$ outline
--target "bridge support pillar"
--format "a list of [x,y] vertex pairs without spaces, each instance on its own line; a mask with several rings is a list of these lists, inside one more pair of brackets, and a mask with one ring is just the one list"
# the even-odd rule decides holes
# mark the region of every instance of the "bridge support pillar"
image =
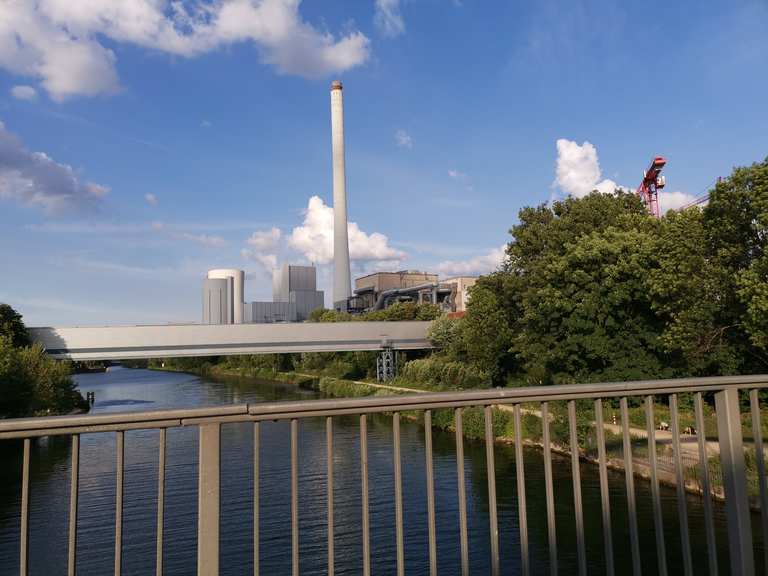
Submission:
[[385,346],[381,351],[377,359],[377,380],[381,382],[393,379],[397,373],[397,362],[396,351],[390,346]]
[[[747,482],[739,403],[739,391],[735,389],[725,389],[715,394],[718,433],[725,499],[731,567],[731,574],[742,576],[754,576],[754,568],[750,511],[747,488]],[[700,430],[700,435],[705,432]]]

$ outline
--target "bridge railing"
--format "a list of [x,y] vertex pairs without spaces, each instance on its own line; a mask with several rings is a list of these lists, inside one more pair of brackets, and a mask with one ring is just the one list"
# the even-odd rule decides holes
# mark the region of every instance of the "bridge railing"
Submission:
[[[259,574],[259,544],[261,421],[289,421],[292,555],[292,574],[299,574],[299,419],[325,419],[326,434],[327,528],[328,574],[334,574],[334,464],[333,425],[335,416],[359,416],[363,574],[371,574],[367,416],[375,413],[392,414],[392,437],[397,574],[405,574],[400,425],[402,413],[423,412],[424,425],[429,574],[437,574],[434,475],[432,456],[432,414],[439,409],[454,410],[461,573],[470,573],[464,458],[463,409],[481,406],[484,412],[491,573],[499,574],[499,542],[492,407],[501,406],[512,412],[516,440],[522,439],[521,413],[538,403],[541,415],[550,573],[557,574],[558,557],[550,431],[550,402],[566,402],[570,447],[578,447],[577,401],[592,400],[601,493],[605,570],[607,574],[628,573],[628,567],[614,565],[603,400],[619,399],[633,574],[640,574],[640,547],[628,399],[640,397],[645,406],[648,455],[659,574],[668,573],[657,463],[654,404],[668,399],[684,574],[693,574],[684,473],[680,447],[679,395],[693,393],[703,498],[709,572],[717,573],[714,513],[709,480],[703,395],[714,395],[732,574],[754,575],[754,555],[743,440],[740,397],[748,397],[755,446],[763,538],[768,539],[768,496],[760,418],[759,392],[768,386],[768,376],[747,376],[464,391],[395,396],[244,404],[207,408],[0,420],[0,439],[23,439],[22,487],[20,533],[20,574],[28,574],[30,449],[32,438],[56,435],[71,435],[71,478],[69,508],[68,575],[76,574],[77,526],[80,434],[116,433],[116,474],[114,574],[120,574],[122,567],[124,436],[126,430],[160,429],[157,512],[156,573],[162,575],[165,478],[166,429],[191,425],[199,428],[197,567],[199,575],[219,574],[220,456],[222,423],[253,422],[254,502],[254,574]],[[521,574],[530,573],[523,442],[515,441],[515,456]],[[578,449],[570,450],[577,554],[580,574],[587,574],[585,535],[579,462],[582,453]]]

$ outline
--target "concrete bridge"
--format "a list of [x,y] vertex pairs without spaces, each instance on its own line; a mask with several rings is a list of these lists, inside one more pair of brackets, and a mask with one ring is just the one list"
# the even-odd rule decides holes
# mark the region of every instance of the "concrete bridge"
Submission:
[[32,338],[41,344],[53,358],[79,361],[94,360],[116,360],[141,358],[310,352],[377,351],[385,349],[404,350],[427,349],[433,347],[426,337],[429,321],[365,322],[204,325],[157,325],[82,327],[38,327],[29,329]]

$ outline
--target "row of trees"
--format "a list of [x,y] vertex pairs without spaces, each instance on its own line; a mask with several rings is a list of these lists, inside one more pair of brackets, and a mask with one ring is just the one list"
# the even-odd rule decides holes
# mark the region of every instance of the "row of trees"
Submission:
[[0,418],[53,414],[64,414],[76,409],[87,409],[88,405],[79,392],[71,376],[71,367],[69,362],[57,362],[48,357],[40,345],[31,343],[21,317],[13,308],[6,304],[0,304]]
[[484,277],[473,287],[466,317],[459,320],[440,319],[432,327],[432,337],[442,348],[441,356],[449,361],[467,361],[490,375],[494,383],[513,385],[587,382],[765,372],[768,367],[768,160],[734,171],[730,177],[717,183],[706,207],[669,213],[661,219],[652,218],[634,193],[591,194],[522,210],[507,248],[505,262],[498,272]]

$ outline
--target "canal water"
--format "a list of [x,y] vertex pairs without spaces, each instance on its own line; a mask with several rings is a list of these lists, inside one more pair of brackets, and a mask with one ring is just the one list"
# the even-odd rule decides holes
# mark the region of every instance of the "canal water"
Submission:
[[[287,384],[251,379],[211,379],[185,374],[116,368],[106,373],[77,375],[81,391],[95,393],[93,413],[191,407],[320,397],[319,393]],[[47,575],[66,574],[70,447],[69,438],[43,438],[32,444],[30,503],[30,574]],[[101,575],[113,572],[115,501],[115,434],[82,434],[77,559],[79,575]],[[221,520],[221,574],[252,574],[253,468],[252,424],[225,424],[222,429]],[[123,574],[154,574],[155,560],[158,430],[125,432],[126,457],[123,541]],[[179,428],[167,431],[167,455],[164,564],[166,574],[189,575],[196,571],[197,429]],[[291,574],[291,556],[289,424],[265,422],[262,426],[261,517],[261,574],[269,575]],[[326,541],[325,420],[312,419],[299,422],[299,478],[301,573],[322,575],[327,570]],[[342,417],[334,420],[335,464],[335,545],[337,574],[356,575],[362,573],[361,508],[358,417]],[[369,418],[369,460],[372,568],[373,574],[394,574],[396,557],[391,417],[377,416]],[[423,428],[414,422],[401,422],[406,574],[428,574],[426,491]],[[459,528],[454,437],[449,433],[434,431],[434,458],[439,574],[459,574]],[[464,474],[467,490],[470,561],[473,574],[489,574],[489,538],[485,450],[482,443],[466,441]],[[21,455],[20,442],[0,441],[0,575],[18,573]],[[508,446],[495,447],[502,574],[520,574],[520,558],[514,449]],[[548,574],[548,556],[543,461],[540,450],[524,448],[526,490],[532,574]],[[560,574],[577,574],[576,540],[570,460],[558,457],[553,461]],[[599,481],[596,467],[582,463],[581,470],[589,574],[603,573],[603,545]],[[616,567],[618,575],[631,572],[625,484],[622,473],[609,472]],[[643,574],[656,574],[655,538],[649,484],[636,481]],[[675,490],[662,489],[665,538],[670,574],[682,570]],[[695,574],[706,573],[706,545],[701,498],[687,497]],[[724,508],[716,506],[718,552],[721,574],[729,573]]]

